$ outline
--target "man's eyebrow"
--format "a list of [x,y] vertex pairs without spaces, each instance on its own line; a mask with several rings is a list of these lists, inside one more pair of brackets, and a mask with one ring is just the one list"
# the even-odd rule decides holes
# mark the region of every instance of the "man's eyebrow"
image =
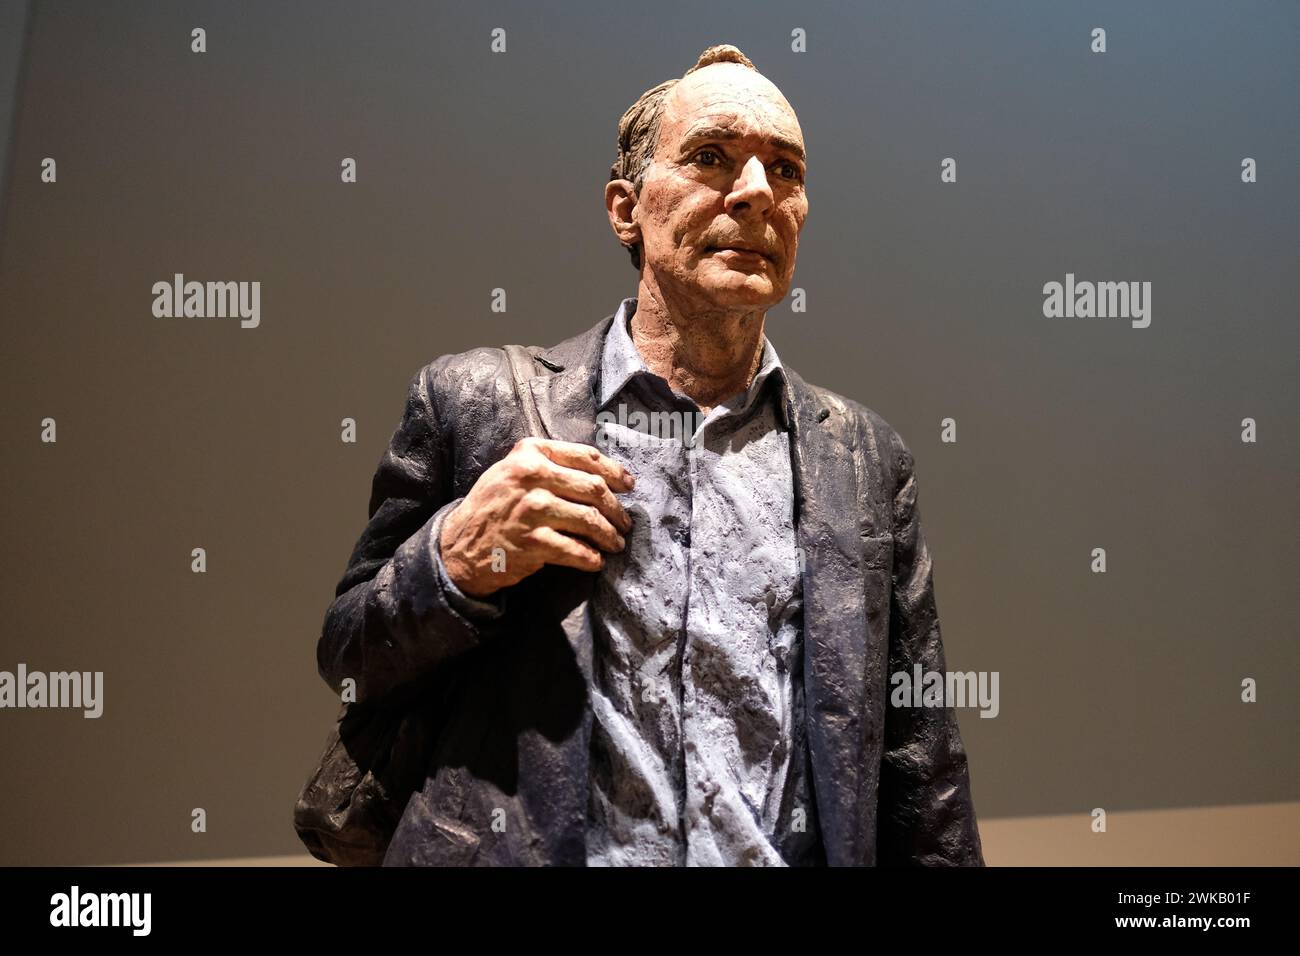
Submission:
[[[706,140],[733,140],[743,138],[743,134],[732,128],[712,126],[698,128],[690,131],[682,141],[682,148],[684,149],[695,143]],[[799,143],[786,137],[777,135],[765,138],[767,142],[798,157],[801,161],[805,159],[805,151]]]

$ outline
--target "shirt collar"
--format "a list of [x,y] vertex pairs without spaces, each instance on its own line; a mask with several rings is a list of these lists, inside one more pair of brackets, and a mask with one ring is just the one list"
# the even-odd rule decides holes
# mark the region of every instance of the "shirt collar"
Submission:
[[[656,379],[667,389],[667,383],[648,369],[636,348],[630,332],[630,321],[637,305],[637,297],[629,297],[622,301],[613,319],[603,347],[598,396],[598,408],[603,409],[624,389],[633,377],[643,374]],[[784,383],[786,379],[783,364],[770,342],[765,335],[763,349],[758,370],[740,401],[732,407],[734,397],[723,403],[731,411],[741,411],[750,407],[757,399],[767,379],[774,378]],[[784,421],[784,402],[778,402],[781,416]]]

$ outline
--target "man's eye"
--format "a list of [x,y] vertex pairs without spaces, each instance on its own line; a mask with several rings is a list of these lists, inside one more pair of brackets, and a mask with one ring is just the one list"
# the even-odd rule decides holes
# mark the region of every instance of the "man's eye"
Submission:
[[[798,166],[792,163],[783,163],[780,168],[782,171],[781,175],[785,178],[794,181],[798,181],[801,177],[801,172]],[[788,170],[789,175],[785,175]]]
[[[704,149],[696,154],[696,161],[700,161],[703,156],[712,156],[720,161],[721,158],[715,150],[709,149]],[[716,163],[703,163],[701,164],[707,167],[712,167],[716,165]]]

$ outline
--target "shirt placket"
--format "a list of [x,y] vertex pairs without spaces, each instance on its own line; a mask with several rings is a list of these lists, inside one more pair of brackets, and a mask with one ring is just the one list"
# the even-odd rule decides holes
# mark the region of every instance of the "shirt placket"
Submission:
[[[681,716],[685,778],[684,800],[686,859],[687,864],[717,864],[716,850],[703,832],[708,825],[706,808],[716,794],[719,782],[713,779],[712,770],[704,750],[707,744],[700,735],[699,711],[697,703],[698,677],[694,668],[695,651],[693,634],[711,626],[699,599],[700,581],[717,570],[710,565],[705,544],[711,541],[717,543],[725,538],[725,529],[707,527],[708,511],[700,509],[700,485],[713,479],[714,457],[707,448],[708,437],[728,417],[724,409],[710,412],[696,428],[689,446],[682,446],[690,493],[690,528],[687,571],[688,593],[683,640],[681,680],[683,692]],[[715,561],[721,552],[715,545],[713,552]]]

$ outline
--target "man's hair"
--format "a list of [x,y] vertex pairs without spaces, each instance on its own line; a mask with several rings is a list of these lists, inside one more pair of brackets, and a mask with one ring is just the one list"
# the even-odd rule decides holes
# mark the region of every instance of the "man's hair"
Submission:
[[[661,83],[642,94],[620,119],[618,133],[618,157],[611,167],[609,180],[625,179],[631,181],[638,196],[657,147],[664,102],[668,93],[682,78],[674,78]],[[708,47],[684,76],[715,63],[730,62],[739,64],[751,69],[757,69],[746,55],[733,45],[721,44]],[[639,272],[641,267],[641,243],[623,244],[629,251],[633,265]]]

